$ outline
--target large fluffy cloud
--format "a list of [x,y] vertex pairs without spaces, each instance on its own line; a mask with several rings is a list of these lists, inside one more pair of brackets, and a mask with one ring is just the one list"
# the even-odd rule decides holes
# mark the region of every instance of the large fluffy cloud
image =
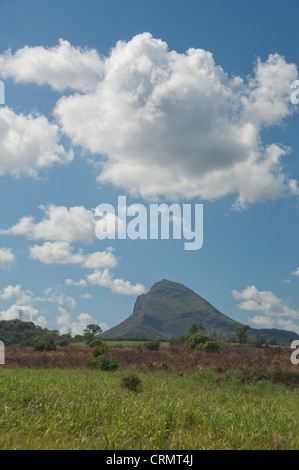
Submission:
[[[248,204],[276,198],[286,194],[299,194],[297,182],[284,171],[282,161],[291,149],[279,143],[263,145],[261,131],[269,126],[278,125],[296,109],[290,102],[290,84],[298,78],[297,67],[278,54],[271,54],[266,61],[257,60],[252,74],[245,79],[238,76],[231,77],[215,62],[211,53],[201,49],[190,49],[184,54],[169,50],[167,44],[145,32],[127,42],[119,41],[107,57],[100,57],[97,51],[72,46],[68,41],[60,40],[58,45],[51,48],[26,46],[12,54],[9,50],[0,56],[0,75],[5,78],[12,78],[18,82],[30,82],[42,85],[46,84],[59,91],[69,88],[78,92],[61,98],[55,108],[55,115],[64,133],[69,136],[73,144],[78,144],[102,163],[98,181],[111,183],[136,195],[151,199],[165,196],[171,199],[198,197],[211,200],[230,194],[236,195],[236,207],[244,207]],[[72,157],[58,144],[56,127],[42,117],[18,116],[4,107],[2,120],[9,120],[1,140],[5,145],[5,158],[0,166],[0,173],[35,173],[41,168]],[[25,139],[23,128],[29,129],[29,139]],[[21,154],[16,150],[20,142]]]
[[148,33],[137,35],[129,42],[120,41],[103,62],[103,74],[95,91],[84,94],[76,94],[61,98],[57,104],[55,114],[63,130],[71,139],[74,144],[79,144],[90,153],[101,155],[102,168],[97,180],[112,183],[129,191],[147,198],[155,198],[160,196],[190,198],[197,196],[206,199],[213,199],[229,194],[237,194],[236,205],[241,206],[270,198],[274,199],[284,194],[298,194],[297,182],[284,175],[281,161],[290,149],[275,143],[265,147],[261,140],[261,132],[264,127],[281,124],[295,109],[290,102],[290,84],[298,76],[295,64],[288,64],[282,56],[273,53],[265,62],[258,60],[252,75],[245,80],[239,77],[229,77],[220,66],[215,63],[211,53],[200,49],[189,49],[185,55],[169,50],[165,42],[155,39]]
[[18,114],[6,106],[0,109],[0,145],[1,149],[0,170],[0,175],[8,174],[16,176],[23,174],[33,177],[37,176],[39,171],[50,167],[54,164],[61,163],[67,163],[73,159],[73,151],[67,152],[63,146],[59,144],[60,138],[60,132],[57,125],[49,122],[44,116],[38,116]]
[[102,72],[102,63],[98,53],[94,50],[90,50],[72,46],[68,41],[60,39],[57,46],[50,48],[46,48],[41,46],[35,47],[26,46],[12,54],[10,50],[0,56],[0,74],[4,79],[11,78],[20,83],[36,83],[40,85],[49,85],[54,89],[60,91],[67,89],[75,89],[85,91],[93,89],[97,81]]
[[235,299],[241,301],[239,307],[244,310],[254,312],[262,312],[262,315],[256,315],[250,319],[251,322],[263,328],[281,328],[295,331],[299,334],[299,310],[296,310],[288,306],[283,300],[279,298],[271,291],[259,291],[254,285],[246,288],[242,291],[233,290],[232,294]]

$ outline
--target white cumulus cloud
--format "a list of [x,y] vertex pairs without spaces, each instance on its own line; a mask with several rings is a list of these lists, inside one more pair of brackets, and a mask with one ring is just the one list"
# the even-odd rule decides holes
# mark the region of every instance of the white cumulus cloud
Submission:
[[1,229],[0,234],[17,235],[23,235],[31,239],[35,239],[72,242],[75,241],[90,241],[95,238],[95,225],[96,223],[93,212],[82,206],[77,206],[68,208],[64,206],[49,205],[46,207],[40,206],[45,215],[43,219],[37,223],[32,216],[26,216],[20,219],[18,223],[8,229]]
[[11,248],[0,248],[0,269],[6,269],[11,267],[15,261],[15,256],[12,251]]
[[234,299],[241,301],[238,307],[244,310],[254,312],[262,312],[262,315],[256,315],[249,319],[251,322],[263,328],[280,328],[293,330],[299,333],[299,311],[290,307],[283,300],[279,298],[271,291],[260,291],[253,285],[246,288],[242,291],[233,290],[232,293]]
[[10,174],[14,176],[25,175],[33,177],[37,177],[40,171],[50,167],[54,164],[69,163],[73,158],[73,151],[67,152],[63,146],[59,144],[60,138],[60,131],[58,126],[49,122],[46,117],[38,115],[38,116],[18,114],[6,106],[0,109],[0,144],[1,148],[0,171],[0,175]]
[[72,320],[70,313],[65,309],[59,306],[59,314],[57,317],[57,323],[60,328],[60,333],[63,334],[71,332],[72,335],[82,335],[84,330],[88,324],[92,324],[96,323],[104,330],[108,329],[108,325],[103,322],[98,323],[91,315],[86,313],[82,313],[78,315],[76,321]]
[[92,90],[95,86],[99,77],[101,76],[103,67],[99,54],[93,49],[82,48],[73,46],[66,40],[60,39],[58,45],[54,47],[48,48],[41,46],[30,47],[26,46],[16,51],[13,55],[10,49],[0,56],[0,73],[3,79],[11,78],[18,83],[36,83],[39,85],[49,85],[55,90],[62,92],[66,89],[72,89],[86,91]]
[[277,198],[286,194],[298,194],[297,182],[283,172],[282,159],[291,151],[288,147],[275,142],[264,147],[260,132],[266,127],[282,124],[284,119],[296,111],[290,102],[290,85],[298,76],[296,65],[288,63],[280,54],[271,54],[265,62],[258,59],[251,76],[246,79],[237,76],[231,77],[216,63],[211,53],[201,49],[190,49],[184,54],[169,50],[167,44],[148,33],[136,35],[130,42],[121,41],[112,49],[109,56],[102,59],[104,65],[103,74],[95,90],[89,93],[64,96],[58,102],[55,109],[55,115],[62,129],[70,138],[73,144],[78,144],[101,160],[102,166],[97,179],[101,182],[109,182],[128,191],[132,194],[154,199],[160,196],[188,198],[199,197],[212,200],[229,194],[236,194],[236,207],[244,207],[249,203]]
[[73,281],[73,280],[68,278],[68,279],[65,280],[65,284],[68,286],[83,287],[87,287],[87,281],[83,279],[82,279],[78,281]]
[[116,258],[111,251],[106,251],[104,252],[96,252],[89,254],[85,255],[85,258],[83,263],[82,266],[89,269],[93,269],[112,268],[116,266],[117,264],[117,260]]
[[292,274],[296,276],[299,276],[299,266]]
[[19,284],[14,286],[10,285],[6,287],[3,288],[0,292],[0,298],[5,301],[13,299],[16,303],[17,304],[29,304],[31,303],[33,298],[33,294],[32,292],[28,290],[24,291],[22,290],[22,286]]
[[30,248],[30,256],[34,259],[46,264],[80,264],[85,268],[89,269],[112,268],[116,266],[117,260],[111,251],[97,252],[87,254],[83,254],[82,250],[79,252],[75,253],[72,246],[67,242],[46,242],[42,245],[35,245]]
[[113,278],[110,271],[107,268],[102,271],[96,270],[95,272],[87,276],[87,281],[92,285],[97,285],[103,287],[109,288],[115,293],[123,295],[139,295],[145,292],[145,288],[142,284],[138,283],[136,285],[132,285],[129,281],[126,281],[122,279]]
[[68,242],[45,242],[42,246],[36,245],[30,248],[30,254],[31,258],[38,260],[46,264],[74,264],[83,263],[84,258],[80,253],[74,254],[70,245]]
[[20,312],[22,313],[22,317],[23,321],[31,321],[40,326],[45,327],[47,323],[46,318],[40,315],[38,310],[30,305],[25,305],[15,304],[11,306],[6,310],[0,311],[0,319],[5,320],[11,320],[16,319],[20,317]]

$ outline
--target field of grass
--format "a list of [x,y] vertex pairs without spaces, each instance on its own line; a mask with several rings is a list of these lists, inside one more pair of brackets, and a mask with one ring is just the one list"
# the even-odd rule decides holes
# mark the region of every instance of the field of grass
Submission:
[[299,418],[299,387],[292,388],[262,380],[255,383],[245,384],[240,381],[240,372],[231,372],[221,379],[210,372],[177,373],[145,372],[138,374],[143,384],[143,390],[138,394],[121,389],[121,381],[124,370],[111,373],[86,369],[81,370],[53,369],[16,369],[2,368],[0,372],[0,449],[104,449],[113,450],[122,449],[177,450],[216,449],[299,449],[297,426]]

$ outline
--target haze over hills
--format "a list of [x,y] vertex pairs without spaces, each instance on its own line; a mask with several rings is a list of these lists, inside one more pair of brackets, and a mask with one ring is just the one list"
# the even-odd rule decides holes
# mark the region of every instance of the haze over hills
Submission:
[[[118,338],[135,336],[147,338],[170,338],[174,336],[182,336],[188,334],[188,329],[192,323],[202,323],[207,334],[211,334],[215,333],[224,337],[228,337],[233,334],[236,328],[242,325],[219,311],[208,302],[193,291],[182,284],[174,282],[165,279],[154,284],[151,288],[148,293],[139,296],[136,301],[132,315],[118,325],[103,333],[102,338]],[[257,332],[267,338],[274,338],[278,344],[288,344],[295,339],[299,339],[299,337],[295,332],[273,329],[252,329],[247,333],[252,336]]]

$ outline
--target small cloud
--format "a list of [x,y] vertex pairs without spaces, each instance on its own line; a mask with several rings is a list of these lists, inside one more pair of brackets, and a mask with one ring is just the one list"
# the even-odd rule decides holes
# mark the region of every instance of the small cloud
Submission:
[[84,258],[81,254],[77,253],[73,253],[72,248],[68,242],[45,242],[42,246],[36,245],[30,248],[30,255],[32,259],[38,260],[43,263],[48,264],[79,264],[83,262]]
[[12,251],[11,248],[0,248],[0,269],[7,269],[11,267],[15,261],[15,256]]
[[32,292],[27,290],[25,291],[22,290],[22,286],[19,284],[14,286],[10,285],[4,288],[0,292],[0,298],[5,301],[9,300],[14,299],[17,304],[30,304],[33,300],[33,294]]
[[67,279],[64,281],[67,286],[84,287],[88,286],[87,285],[87,281],[83,279],[81,279],[78,281],[74,281],[71,279]]
[[246,288],[242,291],[233,290],[232,294],[235,299],[240,301],[239,306],[240,309],[248,311],[262,312],[264,315],[256,315],[250,318],[251,322],[264,328],[275,328],[290,329],[295,332],[299,333],[299,311],[288,306],[284,300],[279,298],[271,291],[260,291],[253,285]]
[[296,269],[297,270],[292,273],[294,276],[298,276],[299,278],[299,267]]
[[145,292],[145,287],[140,283],[133,285],[128,281],[121,279],[117,279],[113,278],[109,270],[105,269],[104,271],[97,270],[93,273],[87,276],[88,282],[92,285],[97,285],[102,287],[106,287],[110,289],[114,292],[118,294],[125,295],[139,295]]
[[47,207],[41,206],[40,208],[45,214],[44,218],[38,222],[31,216],[26,216],[20,219],[18,223],[8,229],[1,229],[0,234],[7,235],[22,235],[34,240],[44,240],[58,242],[91,241],[95,238],[95,225],[96,223],[93,212],[82,206],[77,206],[68,208],[64,206],[48,205]]
[[42,245],[35,245],[29,249],[31,258],[46,264],[81,264],[83,268],[93,269],[114,268],[117,264],[117,259],[111,251],[97,252],[87,254],[83,254],[82,251],[76,253],[70,243],[63,241],[57,241],[53,242],[46,242]]
[[94,297],[90,294],[88,293],[87,293],[85,294],[81,294],[79,297],[83,299],[90,299]]

